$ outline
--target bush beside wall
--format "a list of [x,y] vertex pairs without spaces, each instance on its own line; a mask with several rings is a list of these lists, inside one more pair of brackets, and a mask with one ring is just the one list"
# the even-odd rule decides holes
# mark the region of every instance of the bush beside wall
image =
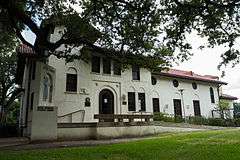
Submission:
[[158,121],[171,122],[179,123],[184,122],[184,119],[181,117],[180,116],[172,117],[165,113],[160,112],[158,113],[154,113],[154,119],[153,117],[154,121]]
[[[230,127],[240,127],[240,118],[229,119],[215,118],[196,117],[194,117],[194,116],[192,117],[188,117],[186,121],[186,122],[190,124],[203,125],[217,126]],[[179,123],[184,122],[184,119],[180,117],[171,117],[167,114],[165,113],[161,113],[161,112],[159,113],[154,113],[154,121],[158,121],[171,122]]]
[[9,137],[17,137],[19,135],[18,130],[18,126],[15,124],[0,124],[0,138]]

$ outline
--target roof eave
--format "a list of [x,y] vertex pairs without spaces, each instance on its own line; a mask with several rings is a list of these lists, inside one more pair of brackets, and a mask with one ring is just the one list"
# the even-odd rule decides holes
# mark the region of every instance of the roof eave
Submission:
[[189,77],[178,75],[166,73],[162,73],[164,72],[158,73],[154,72],[151,74],[156,75],[168,77],[178,78],[183,79],[193,80],[198,81],[211,83],[215,83],[225,85],[229,84],[228,83],[220,81],[214,80],[207,80],[191,77]]

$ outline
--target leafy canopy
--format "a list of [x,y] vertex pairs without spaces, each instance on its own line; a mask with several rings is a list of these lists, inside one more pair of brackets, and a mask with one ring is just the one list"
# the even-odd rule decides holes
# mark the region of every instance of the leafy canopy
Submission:
[[[114,53],[121,56],[121,60],[128,56],[137,55],[143,57],[141,62],[133,60],[127,63],[138,63],[153,67],[152,63],[145,60],[146,56],[155,61],[153,65],[157,65],[165,66],[170,64],[169,62],[175,58],[183,60],[187,59],[190,54],[191,45],[186,40],[186,34],[196,30],[200,36],[208,38],[208,47],[212,47],[216,45],[226,45],[229,49],[221,55],[223,60],[221,66],[230,63],[234,64],[239,63],[240,52],[235,48],[236,41],[239,35],[239,12],[240,0],[150,0],[60,0],[56,1],[44,0],[0,0],[0,18],[7,20],[10,27],[21,41],[26,44],[33,47],[39,54],[44,54],[44,50],[48,50],[50,54],[53,54],[59,57],[67,57],[82,58],[82,55],[69,55],[69,49],[79,46],[85,46],[94,51],[102,53]],[[61,39],[55,42],[49,42],[49,32],[55,25],[60,23],[65,25],[66,29]],[[37,37],[35,44],[32,46],[21,34],[22,30],[28,27]],[[94,27],[101,33],[89,36],[88,32],[93,34],[91,27],[86,27],[86,23]],[[66,51],[58,52],[55,50],[65,43],[66,47]],[[45,25],[38,26],[38,22],[49,20]],[[176,57],[172,54],[176,51],[179,51]],[[69,21],[62,17],[67,17],[70,15]],[[94,36],[98,38],[97,41],[93,41]],[[71,15],[77,15],[77,18]],[[81,27],[82,31],[78,31]]]

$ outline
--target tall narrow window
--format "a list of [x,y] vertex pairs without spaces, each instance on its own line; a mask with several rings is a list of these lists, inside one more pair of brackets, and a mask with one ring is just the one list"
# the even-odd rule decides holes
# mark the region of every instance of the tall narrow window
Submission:
[[159,103],[159,98],[154,98],[152,99],[153,107],[153,112],[160,112]]
[[196,116],[201,116],[200,103],[200,101],[198,100],[193,100],[194,114]]
[[52,102],[53,90],[53,81],[51,77],[52,76],[49,76],[50,80],[49,91],[49,102],[51,103]]
[[135,95],[135,92],[128,92],[128,111],[136,111]]
[[113,63],[114,75],[121,75],[121,64],[119,62],[115,61]]
[[[43,101],[47,101],[51,102],[52,100],[53,84],[52,78],[51,75],[47,74],[46,75],[45,77],[44,75],[43,84]],[[34,92],[33,95],[34,97]]]
[[100,57],[94,56],[92,58],[92,72],[99,73],[100,73]]
[[140,68],[137,66],[132,66],[132,79],[135,80],[140,80]]
[[175,117],[182,117],[182,103],[180,99],[173,99],[174,109],[174,113]]
[[49,80],[48,76],[45,76],[43,80],[43,101],[46,101],[48,99],[49,91],[48,89],[49,85]]
[[36,68],[36,61],[33,61],[32,64],[33,65],[32,68],[32,80],[35,80],[35,76]]
[[66,75],[66,91],[71,92],[77,92],[77,71],[73,68],[69,68],[68,73]]
[[33,93],[32,91],[31,96],[30,109],[33,110],[34,100],[34,91]]
[[212,87],[210,87],[210,93],[211,103],[215,103],[215,101],[214,92]]
[[111,60],[108,58],[103,58],[103,73],[106,74],[111,74]]
[[141,109],[141,111],[146,111],[145,97],[145,93],[138,93],[138,97]]

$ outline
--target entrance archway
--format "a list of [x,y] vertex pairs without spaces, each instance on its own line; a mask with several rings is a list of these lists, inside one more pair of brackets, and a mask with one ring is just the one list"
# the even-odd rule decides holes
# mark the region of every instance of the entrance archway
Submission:
[[99,114],[114,114],[114,96],[112,92],[113,91],[111,91],[108,89],[103,89],[99,94]]

